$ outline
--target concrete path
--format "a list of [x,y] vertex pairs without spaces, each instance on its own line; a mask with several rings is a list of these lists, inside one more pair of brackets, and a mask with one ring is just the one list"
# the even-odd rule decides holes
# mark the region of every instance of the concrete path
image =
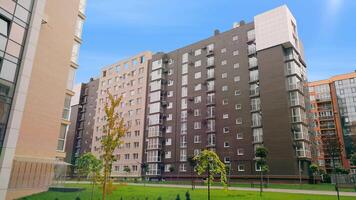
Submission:
[[[297,194],[326,195],[336,195],[336,191],[327,191],[307,190],[286,189],[284,189],[264,188],[263,191],[268,192],[290,193]],[[146,186],[151,187],[155,187],[184,188],[191,188],[191,185],[183,185],[163,184],[146,184]],[[230,187],[227,189],[231,190],[252,191],[259,191],[259,188],[254,188],[234,187]],[[341,197],[342,196],[355,196],[356,198],[356,192],[340,192]],[[128,183],[128,185],[144,186],[140,183]],[[223,187],[219,186],[211,186],[211,189],[223,189]],[[205,189],[208,187],[204,186],[195,186],[196,189]]]
[[[264,188],[263,191],[268,192],[289,193],[296,194],[300,194],[321,195],[331,195],[336,196],[336,191],[328,191],[312,190],[284,189],[268,188]],[[178,188],[191,188],[191,185],[185,185],[165,184],[150,184],[146,183],[145,186],[148,187],[157,187]],[[259,188],[235,187],[230,187],[227,189],[231,190],[250,191],[259,191]],[[356,192],[340,192],[340,196],[352,196],[356,197]],[[85,181],[79,181],[81,182],[73,181],[66,181],[66,183],[79,184],[81,183],[88,184],[91,182]],[[145,184],[141,183],[127,183],[129,185],[138,186],[142,186]],[[223,189],[223,187],[219,186],[211,186],[211,189]],[[205,189],[208,187],[206,186],[195,186],[196,189]],[[118,183],[113,183],[116,184],[120,184]]]

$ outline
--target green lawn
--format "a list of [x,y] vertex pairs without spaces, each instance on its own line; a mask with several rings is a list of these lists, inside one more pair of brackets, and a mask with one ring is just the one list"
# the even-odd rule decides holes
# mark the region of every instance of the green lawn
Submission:
[[[164,200],[175,200],[178,193],[181,200],[185,200],[185,195],[186,191],[189,191],[192,200],[203,200],[207,199],[207,190],[199,189],[192,191],[191,190],[176,188],[153,187],[133,186],[120,185],[107,199],[114,200],[124,200],[156,200],[160,196]],[[81,192],[66,193],[58,192],[47,192],[23,198],[27,200],[55,200],[56,198],[59,200],[75,200],[76,197],[80,197],[81,200],[90,200],[90,185],[81,185],[68,185],[75,187],[83,187],[87,189]],[[260,199],[258,192],[242,191],[235,191],[213,190],[211,192],[211,200],[256,200]],[[333,200],[337,197],[333,196],[312,195],[298,194],[276,193],[267,192],[264,192],[262,200]],[[97,200],[101,197],[99,189],[96,189],[93,200]],[[341,197],[342,200],[354,200],[356,197]]]
[[[331,184],[301,184],[303,185],[297,184],[269,184],[267,188],[285,189],[309,190],[332,191],[335,191],[335,185]],[[191,185],[191,181],[170,181],[158,182],[154,182],[150,181],[152,182],[147,182],[145,183],[152,184],[168,184],[187,185]],[[251,188],[251,184],[249,183],[232,183],[231,182],[230,187],[238,187]],[[341,188],[338,190],[345,192],[356,192],[354,188]],[[216,186],[220,186],[222,185],[218,182],[214,182],[213,185]],[[203,185],[203,183],[196,183],[196,185]],[[257,181],[255,187],[259,187],[258,183]],[[125,181],[128,182],[134,182],[132,181]],[[142,182],[136,182],[139,183],[144,183]]]

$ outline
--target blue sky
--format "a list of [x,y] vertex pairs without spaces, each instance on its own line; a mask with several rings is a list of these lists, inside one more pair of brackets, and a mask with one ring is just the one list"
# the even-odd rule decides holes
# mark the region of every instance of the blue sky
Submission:
[[86,82],[90,77],[97,76],[102,67],[145,50],[150,50],[154,52],[163,51],[170,51],[208,37],[212,35],[214,28],[223,31],[230,29],[233,23],[242,20],[249,22],[253,20],[253,16],[283,4],[288,6],[297,20],[299,35],[304,44],[306,59],[308,65],[309,81],[324,79],[336,74],[351,72],[356,69],[356,0],[291,0],[287,1],[275,0],[88,0],[86,15],[87,19],[84,26],[83,39],[79,61],[80,67],[77,73],[76,82]]

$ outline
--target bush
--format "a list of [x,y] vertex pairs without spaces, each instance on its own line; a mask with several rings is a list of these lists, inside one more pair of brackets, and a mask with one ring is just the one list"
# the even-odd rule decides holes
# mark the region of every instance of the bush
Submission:
[[79,196],[78,196],[74,199],[77,200],[81,200]]
[[161,196],[159,196],[157,200],[162,200]]
[[186,198],[186,200],[191,200],[190,194],[188,190],[185,194]]
[[180,195],[178,194],[177,193],[176,200],[180,200]]

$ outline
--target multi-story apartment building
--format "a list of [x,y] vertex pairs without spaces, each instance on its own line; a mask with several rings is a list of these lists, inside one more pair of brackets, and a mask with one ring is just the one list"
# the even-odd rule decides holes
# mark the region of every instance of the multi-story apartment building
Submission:
[[97,102],[97,94],[99,83],[99,79],[95,79],[91,78],[89,82],[80,84],[75,86],[74,89],[75,94],[72,99],[71,102],[70,126],[69,126],[66,138],[66,148],[65,146],[66,157],[65,161],[71,164],[71,170],[70,174],[72,175],[76,174],[74,170],[77,162],[76,161],[80,156],[88,152],[91,152],[92,138],[94,129],[95,117]]
[[92,152],[99,157],[102,152],[101,143],[101,139],[104,135],[102,127],[106,124],[104,107],[107,102],[108,104],[108,91],[116,98],[120,98],[122,95],[122,101],[118,112],[122,118],[124,118],[128,128],[126,135],[122,139],[123,143],[115,152],[116,160],[112,166],[112,177],[141,177],[141,169],[144,125],[146,98],[148,60],[152,57],[152,53],[147,51],[116,63],[102,69],[102,72],[99,80],[98,95],[98,100],[96,108],[94,131],[92,145]]
[[53,181],[55,166],[63,166],[64,151],[64,143],[67,127],[69,123],[69,112],[70,98],[73,94],[72,87],[75,69],[78,67],[77,62],[78,51],[81,41],[82,26],[85,18],[84,14],[85,0],[56,1],[36,0],[17,1],[13,0],[0,0],[0,37],[1,67],[0,74],[1,96],[1,127],[0,142],[1,146],[0,167],[0,199],[13,199],[29,194],[46,190]]
[[[317,163],[328,172],[332,172],[333,166],[332,157],[334,157],[335,166],[350,169],[350,163],[349,160],[352,154],[356,152],[356,110],[355,106],[356,98],[356,73],[354,72],[348,74],[338,75],[326,80],[322,80],[309,83],[309,87],[311,104],[311,112],[314,118],[313,129],[316,134],[317,152],[318,158]],[[354,171],[356,166],[351,166]],[[334,153],[330,150],[339,151]]]
[[197,155],[203,149],[215,150],[222,160],[231,166],[231,178],[256,178],[261,168],[255,163],[254,149],[260,146],[266,147],[269,151],[268,158],[269,172],[271,180],[286,179],[293,181],[308,178],[308,167],[311,158],[308,125],[306,118],[306,105],[308,97],[306,83],[307,79],[302,44],[298,36],[296,20],[286,6],[282,6],[255,16],[253,22],[246,24],[242,21],[232,29],[222,33],[215,31],[214,36],[168,53],[160,53],[153,55],[149,70],[147,102],[148,106],[146,112],[147,116],[145,138],[145,156],[144,160],[149,166],[147,175],[152,179],[187,178],[191,176],[193,168],[189,165],[188,158]]

